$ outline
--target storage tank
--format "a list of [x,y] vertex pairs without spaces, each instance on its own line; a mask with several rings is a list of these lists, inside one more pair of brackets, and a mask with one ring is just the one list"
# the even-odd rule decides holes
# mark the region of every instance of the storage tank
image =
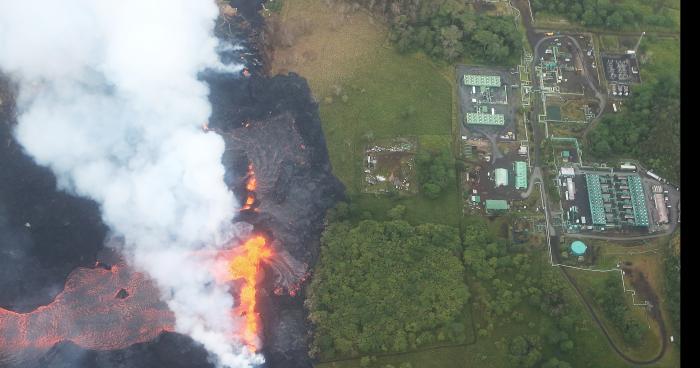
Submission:
[[576,256],[580,256],[584,255],[587,249],[587,246],[581,241],[577,240],[573,242],[572,242],[570,247],[571,249],[572,254]]

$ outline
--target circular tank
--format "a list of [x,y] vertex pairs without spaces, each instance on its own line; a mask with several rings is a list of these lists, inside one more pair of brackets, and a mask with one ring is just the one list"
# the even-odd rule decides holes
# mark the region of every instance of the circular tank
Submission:
[[577,240],[577,241],[572,242],[570,247],[572,252],[575,256],[582,256],[586,252],[587,246],[581,241]]

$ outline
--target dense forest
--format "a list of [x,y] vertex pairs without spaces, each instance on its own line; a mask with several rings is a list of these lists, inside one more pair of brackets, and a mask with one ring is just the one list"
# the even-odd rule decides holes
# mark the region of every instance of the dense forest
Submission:
[[[473,293],[473,310],[482,314],[483,323],[477,323],[478,336],[489,336],[493,331],[496,324],[525,323],[527,318],[519,311],[524,304],[529,305],[552,317],[553,327],[545,328],[529,321],[528,326],[534,333],[526,335],[511,337],[503,347],[511,364],[520,367],[571,367],[563,359],[576,348],[572,337],[583,327],[580,311],[565,296],[566,285],[559,274],[526,246],[511,244],[504,239],[495,237],[489,231],[486,221],[481,218],[472,218],[467,224],[463,239],[465,248],[463,256],[468,277],[480,285],[479,292]],[[548,346],[557,356],[548,358],[544,356],[543,346]]]
[[452,163],[452,159],[449,150],[445,149],[438,152],[433,152],[421,151],[416,155],[415,160],[418,180],[422,193],[429,198],[434,199],[438,197],[449,185],[454,185],[455,175],[454,165]]
[[512,17],[499,17],[474,14],[469,5],[462,1],[452,0],[400,0],[396,1],[380,0],[353,0],[387,20],[391,28],[390,37],[400,52],[420,50],[435,58],[452,62],[466,55],[479,61],[503,64],[520,54],[522,49],[522,38]]
[[316,328],[310,354],[317,355],[321,350],[325,358],[353,356],[359,354],[405,350],[433,342],[465,342],[464,325],[456,320],[469,296],[464,280],[464,268],[458,256],[462,247],[457,229],[441,225],[425,224],[414,227],[402,220],[383,222],[364,220],[354,227],[347,222],[334,223],[328,226],[322,238],[321,258],[308,292],[306,304],[310,312],[309,319]]
[[597,126],[587,135],[587,146],[595,158],[622,157],[638,158],[648,168],[678,184],[680,177],[680,82],[678,73],[669,72],[643,84],[633,89],[632,95],[619,113],[605,115]]
[[639,26],[643,25],[663,27],[673,27],[676,23],[662,1],[654,0],[643,0],[653,7],[654,12],[650,14],[645,14],[637,7],[632,4],[616,2],[607,0],[532,0],[531,5],[534,13],[545,11],[549,13],[561,15],[574,22],[580,23],[584,26],[606,28],[614,30],[619,30],[625,28],[630,28],[630,25]]

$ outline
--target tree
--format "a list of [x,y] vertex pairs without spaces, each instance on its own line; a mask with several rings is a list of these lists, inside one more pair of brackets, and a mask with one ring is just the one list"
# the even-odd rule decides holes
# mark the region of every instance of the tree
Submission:
[[425,184],[424,184],[422,188],[424,193],[427,197],[431,199],[435,199],[439,197],[441,190],[441,188],[437,185],[430,182]]
[[398,220],[402,219],[405,215],[406,211],[406,207],[403,205],[398,205],[396,206],[390,210],[389,210],[387,214],[390,219],[394,220]]
[[528,368],[533,367],[541,360],[541,343],[539,337],[535,335],[526,335],[524,336],[518,336],[511,339],[508,346],[508,358],[513,365],[520,366]]
[[430,152],[426,151],[420,151],[415,157],[418,180],[424,195],[431,199],[437,198],[449,185],[454,183],[456,176],[452,158],[448,150],[443,148],[443,150]]
[[570,364],[564,361],[559,360],[555,357],[552,357],[544,363],[541,367],[542,368],[571,368]]

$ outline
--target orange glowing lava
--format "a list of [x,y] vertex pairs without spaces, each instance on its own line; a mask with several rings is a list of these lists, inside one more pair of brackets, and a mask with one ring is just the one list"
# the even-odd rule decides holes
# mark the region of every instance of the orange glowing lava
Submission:
[[230,275],[234,279],[242,279],[244,283],[240,292],[240,303],[236,311],[240,315],[245,317],[245,324],[242,333],[244,342],[251,350],[256,351],[259,347],[259,315],[256,310],[256,288],[258,280],[262,273],[260,268],[261,262],[272,257],[272,250],[266,244],[266,239],[261,236],[256,236],[246,241],[242,247],[242,252],[231,260],[229,264]]
[[246,185],[246,189],[248,193],[245,203],[241,210],[247,210],[251,209],[255,201],[255,195],[254,193],[257,187],[257,181],[255,175],[254,169],[252,164],[249,164],[247,174],[248,180]]
[[12,365],[30,362],[42,355],[54,345],[62,341],[70,341],[86,349],[97,350],[107,350],[122,349],[137,343],[151,341],[164,331],[174,331],[175,317],[164,302],[159,300],[159,293],[154,284],[142,274],[131,270],[122,264],[112,266],[109,270],[98,267],[93,269],[77,268],[67,278],[64,290],[49,304],[26,313],[18,313],[0,308],[0,366]]

